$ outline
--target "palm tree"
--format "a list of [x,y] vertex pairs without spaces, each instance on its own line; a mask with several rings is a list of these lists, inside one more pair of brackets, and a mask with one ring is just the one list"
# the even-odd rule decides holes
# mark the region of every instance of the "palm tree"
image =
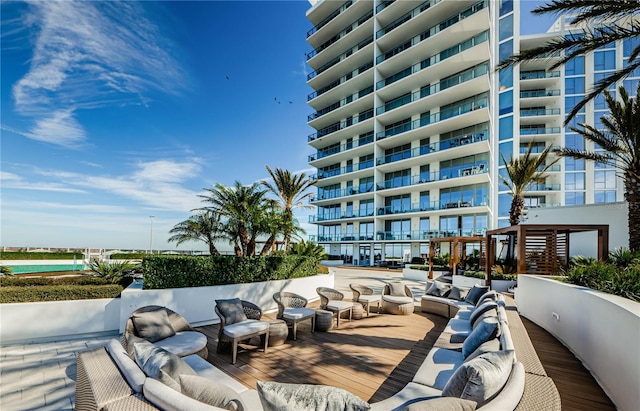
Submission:
[[[620,0],[553,0],[548,3],[533,10],[533,14],[565,14],[576,15],[572,22],[583,27],[581,31],[566,35],[561,35],[536,48],[525,50],[501,62],[497,68],[501,69],[546,56],[550,53],[564,52],[564,56],[550,68],[557,68],[577,56],[594,51],[599,48],[619,40],[640,38],[640,24],[637,19],[640,12],[640,2],[636,1]],[[590,101],[618,82],[636,71],[640,66],[640,45],[636,45],[629,56],[628,63],[622,68],[612,72],[596,83],[593,89],[574,107],[565,120],[566,125]]]
[[327,257],[324,247],[310,241],[308,242],[302,240],[298,243],[294,243],[292,246],[291,251],[292,254],[302,256],[307,256],[314,257],[320,260],[326,259]]
[[604,151],[600,152],[564,148],[558,151],[558,155],[580,159],[589,160],[604,164],[617,169],[624,182],[625,195],[628,205],[629,248],[633,251],[640,251],[640,104],[638,97],[640,90],[639,84],[635,98],[630,98],[626,90],[622,87],[618,88],[619,101],[615,99],[606,89],[604,95],[610,113],[600,118],[605,129],[599,130],[582,122],[578,124],[578,128],[569,126],[569,129],[580,134],[587,140],[593,142],[595,146]]
[[237,255],[248,256],[255,256],[256,241],[259,235],[264,234],[263,224],[266,190],[261,190],[259,184],[255,183],[249,186],[244,186],[237,180],[232,188],[217,183],[213,188],[206,189],[209,195],[200,195],[204,202],[210,203],[211,207],[205,209],[216,212],[226,219],[225,230],[233,245]]
[[511,157],[509,161],[501,154],[502,160],[506,167],[507,177],[499,175],[502,181],[509,189],[513,197],[509,213],[509,221],[511,225],[516,225],[520,223],[520,217],[525,206],[524,199],[524,195],[533,183],[539,181],[545,177],[545,173],[559,160],[559,157],[547,163],[548,156],[552,150],[552,146],[547,146],[541,153],[537,155],[533,153],[534,145],[534,141],[531,141],[526,152],[517,158]]
[[202,210],[187,219],[175,225],[168,233],[175,234],[167,240],[170,242],[176,242],[176,246],[188,241],[201,241],[207,244],[211,255],[220,255],[215,245],[216,241],[226,237],[220,214],[210,210]]
[[313,183],[304,173],[294,174],[287,170],[283,170],[276,167],[274,171],[267,165],[265,166],[273,181],[273,183],[266,181],[261,182],[267,189],[278,197],[281,206],[284,212],[285,221],[289,224],[285,225],[283,233],[285,250],[288,250],[293,232],[293,209],[298,207],[313,208],[310,206],[305,206],[302,201],[308,198],[312,192],[305,192]]

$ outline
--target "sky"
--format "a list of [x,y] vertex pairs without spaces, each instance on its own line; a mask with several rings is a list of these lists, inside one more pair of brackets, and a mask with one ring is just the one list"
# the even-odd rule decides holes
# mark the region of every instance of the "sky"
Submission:
[[[77,2],[67,1],[1,2],[0,31],[0,246],[191,250],[206,250],[203,243],[167,243],[170,228],[192,215],[192,210],[203,206],[200,196],[217,183],[232,185],[236,180],[248,184],[268,178],[264,165],[313,174],[306,157],[314,151],[307,143],[307,135],[315,131],[307,125],[307,116],[313,111],[305,102],[312,89],[306,85],[306,75],[313,70],[304,63],[311,48],[306,42],[306,32],[312,27],[304,15],[310,4],[306,1],[93,1]],[[554,19],[547,17],[522,22],[524,34],[545,31]],[[313,210],[298,210],[295,215],[309,235],[317,231],[307,220]],[[531,10],[541,1],[522,1],[522,10]]]

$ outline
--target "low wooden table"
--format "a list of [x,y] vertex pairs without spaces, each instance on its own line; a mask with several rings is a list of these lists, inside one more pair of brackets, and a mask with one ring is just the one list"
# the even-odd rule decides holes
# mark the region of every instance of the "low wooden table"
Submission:
[[330,311],[324,310],[316,310],[315,327],[317,331],[328,331],[333,328],[334,317],[334,313]]

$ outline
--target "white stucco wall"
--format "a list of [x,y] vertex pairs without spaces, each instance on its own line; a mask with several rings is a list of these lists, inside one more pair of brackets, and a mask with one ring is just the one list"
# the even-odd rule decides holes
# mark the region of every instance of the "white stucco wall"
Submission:
[[[628,248],[628,210],[626,202],[605,204],[595,204],[580,206],[570,206],[529,209],[527,217],[527,224],[609,224],[609,250],[620,247]],[[597,232],[592,232],[572,234],[570,238],[570,255],[597,256]]]
[[527,275],[519,275],[515,297],[519,313],[547,330],[572,351],[590,371],[619,410],[637,411],[640,401],[640,304],[624,298],[557,281],[552,278]]

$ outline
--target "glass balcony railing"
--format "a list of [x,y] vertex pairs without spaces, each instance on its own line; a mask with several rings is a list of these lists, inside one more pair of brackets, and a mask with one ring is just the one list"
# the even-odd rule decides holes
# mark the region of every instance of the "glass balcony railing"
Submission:
[[326,171],[319,170],[318,173],[310,176],[311,180],[318,180],[322,179],[346,174],[352,172],[362,170],[373,167],[374,163],[373,160],[361,163],[350,165],[343,167]]
[[[542,153],[547,147],[548,146],[543,146],[541,145],[537,146],[537,145],[532,147],[531,153],[536,154]],[[528,150],[528,145],[521,145],[519,150],[520,154],[525,154]],[[551,147],[551,152],[555,151],[560,149],[560,146],[556,145],[555,145]]]
[[[561,166],[558,164],[554,164],[556,165],[553,165],[546,170],[548,172],[557,172],[561,171]],[[544,168],[546,166],[541,166],[537,168],[536,171],[541,172]]]
[[320,192],[316,195],[311,197],[310,200],[311,202],[316,201],[344,197],[344,196],[361,194],[373,192],[374,191],[374,187],[373,183],[369,184],[365,184],[358,187],[351,187],[346,189],[334,190],[327,190]]
[[429,125],[479,109],[487,107],[488,101],[487,95],[483,94],[474,98],[465,100],[465,102],[448,109],[446,109],[438,113],[435,113],[428,116],[424,116],[419,119],[396,126],[377,133],[376,136],[376,140],[379,140]]
[[557,191],[561,190],[561,185],[559,184],[547,184],[543,183],[541,184],[534,184],[528,187],[528,191]]
[[397,0],[382,0],[378,6],[376,8],[376,13],[378,13],[380,12],[390,5],[394,3]]
[[339,242],[348,242],[353,241],[357,242],[366,241],[411,241],[428,240],[434,238],[441,238],[455,236],[484,236],[486,233],[486,228],[472,228],[470,229],[438,230],[408,231],[379,231],[375,233],[346,233],[330,235],[310,235],[309,240],[316,243]]
[[561,204],[549,203],[538,203],[534,204],[528,204],[524,207],[527,209],[543,208],[552,207],[557,207],[561,206]]
[[550,115],[559,115],[560,113],[560,109],[538,109],[532,108],[534,109],[522,109],[520,112],[520,116],[523,117],[541,116]]
[[358,210],[341,210],[337,212],[333,213],[323,213],[309,216],[309,222],[312,223],[320,221],[325,221],[341,219],[353,218],[370,217],[374,217],[374,212],[372,207],[367,208],[363,208]]
[[467,50],[488,40],[488,31],[485,31],[458,44],[437,54],[433,55],[422,61],[398,72],[376,83],[376,89],[380,89],[396,82],[406,77],[425,69]]
[[489,67],[487,62],[478,65],[453,76],[447,78],[438,83],[422,89],[409,95],[403,96],[390,101],[376,109],[376,114],[379,115],[386,112],[437,93],[459,84],[472,80],[488,73]]
[[544,70],[536,70],[534,71],[525,71],[520,73],[520,80],[542,79],[549,78],[560,78],[560,71],[547,72]]
[[307,75],[307,80],[310,80],[314,78],[318,75],[332,67],[368,45],[373,42],[373,35],[358,44],[349,50],[333,59],[319,68],[312,72]]
[[376,184],[376,190],[378,191],[409,186],[448,179],[470,176],[480,174],[488,173],[488,168],[486,163],[480,162],[481,163],[463,165],[432,172],[424,172],[417,175],[396,177],[392,179]]
[[308,160],[309,162],[349,150],[353,148],[362,146],[373,142],[373,134],[371,131],[371,135],[357,139],[356,139],[351,142],[335,147],[329,149],[319,150],[314,154],[308,156]]
[[377,39],[388,33],[392,31],[406,22],[417,16],[434,5],[440,2],[442,0],[432,0],[430,1],[426,1],[421,4],[417,7],[402,16],[378,31],[376,34]]
[[455,208],[461,208],[481,206],[488,206],[488,200],[486,196],[479,196],[477,197],[465,198],[464,200],[443,202],[437,201],[433,201],[416,203],[396,206],[387,206],[378,208],[377,213],[378,216],[385,215],[399,214],[419,212],[441,210]]
[[354,3],[353,0],[349,0],[343,3],[341,7],[336,10],[329,15],[307,32],[307,36],[308,38],[336,17],[342,13],[347,9]]
[[334,36],[306,55],[308,60],[329,47],[333,44],[370,19],[373,15],[373,11],[370,10],[353,23]]
[[335,110],[370,94],[373,92],[373,85],[361,90],[360,91],[326,107],[308,116],[308,122],[316,119]]
[[348,73],[340,78],[321,88],[311,93],[307,96],[307,100],[309,101],[329,91],[351,79],[363,73],[373,67],[373,61],[370,61],[357,69],[353,71]]
[[554,89],[556,90],[537,90],[521,91],[520,94],[520,98],[537,98],[541,97],[560,96],[560,90]]
[[541,127],[543,128],[521,128],[520,131],[520,135],[531,135],[552,134],[559,134],[561,130],[561,128],[559,127],[555,127],[547,128]]
[[[471,16],[472,15],[479,12],[488,6],[488,0],[484,0],[475,4],[456,15],[448,18],[433,26],[414,37],[410,41],[404,42],[392,48],[386,52],[380,55],[376,59],[376,64],[379,64],[424,41],[460,21]],[[377,38],[378,38],[385,34],[386,27],[376,33]],[[397,21],[390,25],[392,26],[398,23]],[[404,21],[400,21],[398,25],[404,23]],[[407,20],[411,18],[410,15]]]
[[330,126],[317,131],[316,133],[313,133],[308,136],[308,141],[312,141],[318,138],[320,138],[338,131],[359,123],[360,123],[373,117],[373,108],[364,112],[347,119],[338,123],[333,124]]

